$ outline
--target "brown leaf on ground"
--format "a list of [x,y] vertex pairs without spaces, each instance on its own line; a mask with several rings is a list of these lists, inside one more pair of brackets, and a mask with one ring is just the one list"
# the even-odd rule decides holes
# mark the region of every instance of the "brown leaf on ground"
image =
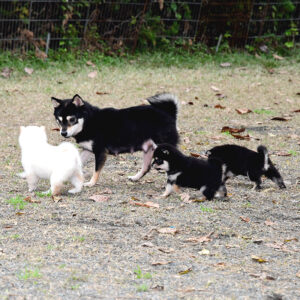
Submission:
[[275,155],[280,156],[291,156],[292,154],[288,152],[284,151],[278,151],[274,152]]
[[280,121],[288,121],[292,118],[280,117],[274,117],[272,118],[271,119],[271,120]]
[[88,76],[90,78],[95,78],[97,75],[97,71],[93,71],[89,73]]
[[210,238],[214,232],[210,232],[210,233],[204,236],[199,237],[195,237],[189,238],[185,241],[187,242],[198,243],[206,243],[211,241],[212,239]]
[[241,109],[235,109],[238,114],[247,114],[252,112],[252,110],[243,108]]
[[226,95],[225,95],[221,93],[216,93],[215,96],[216,96],[220,99],[226,98]]
[[223,109],[227,108],[226,107],[219,104],[218,104],[214,106],[214,108]]
[[188,105],[194,105],[194,104],[191,100],[190,102],[189,100]]
[[252,260],[253,260],[259,263],[264,263],[269,261],[265,259],[254,255],[251,256]]
[[185,203],[191,203],[190,196],[188,193],[182,193],[180,196],[181,200]]
[[[155,203],[150,201],[144,202],[146,203],[141,202],[133,201],[128,202],[132,205],[140,206],[150,208],[159,208],[159,204],[157,203]],[[139,200],[134,197],[131,198],[134,200]]]
[[58,196],[54,196],[52,195],[51,197],[54,202],[57,203],[61,201],[62,201],[62,197]]
[[108,95],[110,93],[106,92],[98,92],[97,90],[96,94],[99,95]]
[[247,217],[240,216],[240,219],[245,222],[247,223],[251,220],[249,219],[251,218]]
[[162,252],[165,253],[169,254],[170,253],[174,252],[175,250],[173,248],[169,248],[159,247],[157,249]]
[[172,261],[168,261],[162,260],[160,261],[152,262],[151,264],[155,266],[158,265],[166,265],[172,263]]
[[294,110],[293,112],[298,113],[300,112],[300,109],[296,109],[298,110]]
[[222,126],[221,132],[228,132],[232,134],[233,133],[240,133],[245,131],[245,128],[233,128],[228,126],[224,126],[223,128]]
[[250,140],[251,138],[249,134],[248,136],[248,134],[244,136],[236,134],[231,133],[232,136],[237,139],[242,140]]
[[157,229],[158,232],[162,234],[169,234],[174,235],[179,232],[178,229],[171,227],[163,227],[165,228],[161,228]]
[[41,203],[41,201],[37,199],[32,199],[31,196],[28,196],[24,198],[24,201],[31,203]]
[[34,69],[27,67],[25,67],[24,70],[28,75],[31,75],[34,71]]
[[60,129],[58,128],[53,128],[50,130],[55,131],[60,131]]
[[199,156],[200,158],[200,154],[194,153],[193,154],[191,151],[190,156],[198,158]]
[[17,212],[16,215],[20,215],[18,216],[23,215],[25,214],[22,212]]

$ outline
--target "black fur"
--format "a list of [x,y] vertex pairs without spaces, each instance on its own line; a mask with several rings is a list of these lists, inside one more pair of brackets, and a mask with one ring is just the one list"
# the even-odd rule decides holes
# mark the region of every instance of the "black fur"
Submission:
[[[51,98],[54,105],[54,115],[61,128],[61,134],[67,138],[66,133],[70,125],[70,116],[74,116],[73,124],[78,124],[79,120],[83,118],[83,126],[81,131],[73,135],[77,143],[92,141],[92,149],[86,149],[94,153],[96,162],[95,171],[99,170],[105,162],[106,153],[113,154],[132,152],[142,150],[147,153],[147,149],[142,149],[143,144],[150,139],[155,143],[160,143],[167,142],[176,146],[179,140],[179,136],[176,128],[177,110],[177,101],[175,96],[168,94],[160,94],[147,99],[151,105],[142,105],[122,109],[108,108],[101,108],[94,106],[83,100],[79,95],[75,95],[72,99],[61,100],[56,98]],[[58,120],[61,116],[62,121]],[[69,120],[66,119],[69,115]]]
[[217,146],[208,151],[207,152],[209,158],[217,158],[223,161],[226,165],[226,181],[230,176],[230,172],[235,176],[239,175],[248,176],[250,180],[256,183],[256,189],[261,189],[261,176],[264,175],[270,179],[274,182],[281,188],[286,188],[283,180],[279,172],[275,167],[269,157],[268,152],[266,147],[262,145],[258,147],[256,152],[244,147],[236,145],[224,145],[220,146]]
[[[155,149],[153,157],[154,157],[153,165],[156,169],[161,170],[162,163],[163,164],[165,160],[168,164],[169,170],[167,171],[168,179],[168,184],[175,185],[182,187],[188,187],[197,189],[201,189],[203,186],[203,194],[209,201],[214,197],[216,192],[221,191],[225,197],[227,193],[223,180],[223,174],[225,170],[225,167],[219,159],[212,159],[204,160],[186,156],[183,154],[173,146],[168,144],[161,144]],[[180,173],[179,174],[176,179],[172,175]]]

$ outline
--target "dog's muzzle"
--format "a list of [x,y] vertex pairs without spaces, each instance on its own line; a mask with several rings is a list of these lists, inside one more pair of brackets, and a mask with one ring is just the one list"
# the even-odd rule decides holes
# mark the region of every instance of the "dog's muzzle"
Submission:
[[63,137],[67,137],[68,136],[68,132],[66,131],[61,130],[61,134]]

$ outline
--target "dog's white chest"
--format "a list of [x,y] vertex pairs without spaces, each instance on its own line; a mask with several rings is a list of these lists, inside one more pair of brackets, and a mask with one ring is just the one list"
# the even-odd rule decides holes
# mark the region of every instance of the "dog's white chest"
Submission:
[[93,141],[91,139],[90,141],[86,141],[79,143],[80,147],[81,147],[85,150],[92,151],[93,149],[92,150],[93,145]]

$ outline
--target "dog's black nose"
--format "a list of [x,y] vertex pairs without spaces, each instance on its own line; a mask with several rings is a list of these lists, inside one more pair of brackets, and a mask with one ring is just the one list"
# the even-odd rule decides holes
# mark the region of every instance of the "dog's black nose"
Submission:
[[61,131],[61,135],[64,137],[67,137],[67,131]]

